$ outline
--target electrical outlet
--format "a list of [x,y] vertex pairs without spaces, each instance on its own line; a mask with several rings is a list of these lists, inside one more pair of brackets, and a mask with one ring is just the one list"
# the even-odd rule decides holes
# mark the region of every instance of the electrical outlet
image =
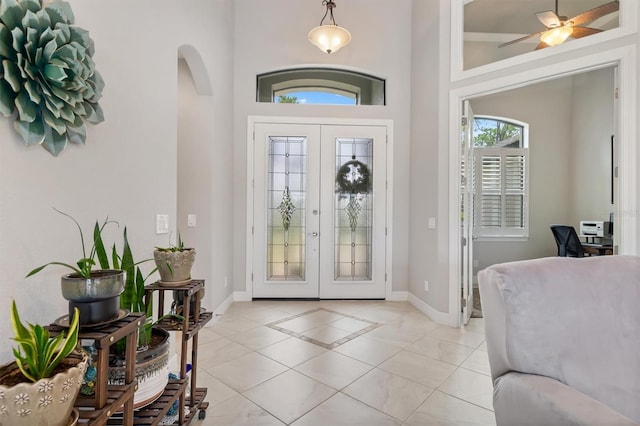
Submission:
[[429,290],[429,284],[428,280],[424,280],[424,288],[427,293]]

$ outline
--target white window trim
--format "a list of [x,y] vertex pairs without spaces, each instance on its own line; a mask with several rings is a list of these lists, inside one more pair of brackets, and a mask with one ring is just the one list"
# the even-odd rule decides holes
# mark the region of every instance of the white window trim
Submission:
[[[530,209],[529,190],[530,184],[529,173],[528,124],[523,122],[505,117],[478,115],[473,119],[483,119],[494,120],[522,127],[522,139],[521,144],[523,148],[485,147],[474,147],[473,172],[473,195],[475,204],[474,208],[473,235],[479,241],[527,241],[529,237],[529,225]],[[523,228],[507,228],[503,225],[497,231],[496,228],[484,229],[479,225],[482,221],[479,201],[482,195],[482,189],[479,183],[482,176],[476,176],[476,172],[481,169],[483,155],[494,155],[500,157],[502,165],[506,156],[523,154],[524,160],[523,223]],[[504,185],[504,174],[503,172],[501,185],[502,215],[506,214],[506,209],[504,205],[506,201],[506,189]],[[504,222],[504,215],[502,221]]]

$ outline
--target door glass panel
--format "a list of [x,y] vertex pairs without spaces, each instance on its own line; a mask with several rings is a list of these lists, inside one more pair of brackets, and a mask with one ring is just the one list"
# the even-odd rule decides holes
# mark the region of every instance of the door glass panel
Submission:
[[305,240],[306,230],[305,213],[306,209],[305,184],[307,169],[307,137],[269,137],[268,160],[268,195],[267,236],[267,280],[281,281],[285,280],[300,281],[305,279],[305,259],[306,251]]
[[373,184],[373,140],[368,138],[336,138],[336,192],[335,197],[334,280],[339,281],[370,281],[372,277],[373,206],[372,188]]

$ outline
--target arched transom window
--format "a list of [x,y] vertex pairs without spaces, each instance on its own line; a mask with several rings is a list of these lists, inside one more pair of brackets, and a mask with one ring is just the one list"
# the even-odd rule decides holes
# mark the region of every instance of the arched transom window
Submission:
[[385,105],[385,80],[374,76],[347,70],[318,68],[284,70],[257,75],[257,102],[339,105]]

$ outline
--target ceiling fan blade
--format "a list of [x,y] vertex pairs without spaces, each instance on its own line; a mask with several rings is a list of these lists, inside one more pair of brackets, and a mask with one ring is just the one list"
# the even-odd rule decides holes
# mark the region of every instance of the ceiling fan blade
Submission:
[[549,47],[549,45],[541,41],[536,47],[535,50],[539,50],[544,48]]
[[499,48],[502,47],[508,46],[534,37],[538,37],[543,33],[541,32],[533,34],[532,34],[516,39],[503,43],[498,46]]
[[602,30],[592,28],[584,27],[573,27],[573,31],[571,35],[571,37],[575,39],[583,37],[588,36],[602,32]]
[[570,19],[571,25],[579,25],[590,22],[596,19],[619,10],[619,1],[616,0],[599,6],[584,12]]
[[555,12],[551,11],[546,11],[542,12],[535,13],[540,22],[548,28],[556,27],[561,25],[561,21],[559,17]]

